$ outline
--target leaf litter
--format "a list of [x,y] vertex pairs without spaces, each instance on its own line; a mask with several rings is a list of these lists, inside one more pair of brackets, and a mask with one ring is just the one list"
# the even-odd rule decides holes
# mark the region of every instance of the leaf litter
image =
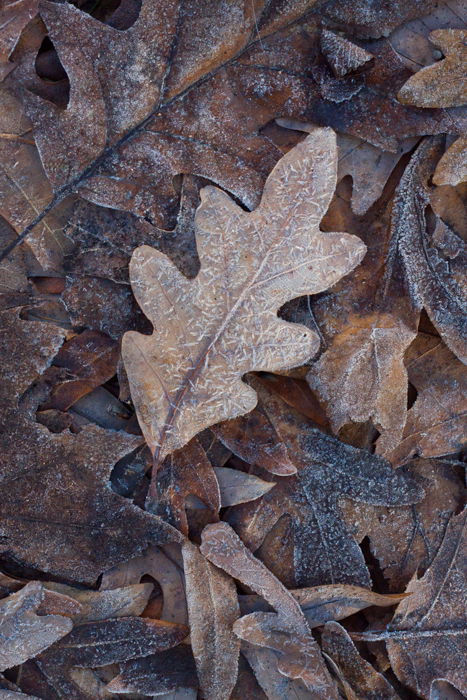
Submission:
[[22,0],[0,5],[0,224],[1,394],[0,619],[1,697],[82,700],[163,697],[178,700],[357,698],[459,698],[467,691],[459,660],[465,652],[463,466],[465,439],[465,99],[463,7],[457,0],[379,4],[370,0],[185,2],[41,2]]

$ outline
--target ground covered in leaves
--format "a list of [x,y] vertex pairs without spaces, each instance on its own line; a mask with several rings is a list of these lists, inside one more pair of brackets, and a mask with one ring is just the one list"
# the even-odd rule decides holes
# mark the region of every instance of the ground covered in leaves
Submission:
[[73,0],[4,0],[0,4],[0,343],[2,362],[0,389],[0,700],[94,700],[111,698],[185,700],[458,700],[466,696],[464,467],[467,326],[465,305],[467,33],[461,0]]

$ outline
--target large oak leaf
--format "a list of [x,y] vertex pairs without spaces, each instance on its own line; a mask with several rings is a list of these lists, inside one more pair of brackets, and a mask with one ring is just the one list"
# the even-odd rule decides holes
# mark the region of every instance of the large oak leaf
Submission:
[[301,295],[321,292],[356,266],[366,250],[359,239],[344,233],[321,233],[318,226],[334,192],[337,162],[335,136],[330,128],[315,132],[280,160],[266,183],[260,206],[251,213],[245,212],[220,190],[205,187],[195,221],[201,269],[194,281],[186,279],[166,256],[146,246],[135,250],[131,265],[131,281],[138,303],[156,328],[152,337],[133,332],[124,334],[122,352],[139,420],[146,439],[157,460],[183,445],[204,428],[219,421],[246,413],[256,406],[256,393],[240,379],[249,370],[277,370],[299,365],[315,352],[318,342],[317,335],[303,326],[279,320],[276,312],[287,300]]
[[112,491],[108,480],[114,463],[141,443],[141,438],[88,425],[76,435],[67,431],[55,435],[34,420],[34,402],[27,397],[19,398],[50,361],[63,338],[63,331],[50,324],[18,320],[16,311],[3,313],[0,341],[4,362],[3,371],[1,423],[1,461],[0,480],[3,492],[0,510],[1,551],[28,565],[72,580],[93,582],[103,570],[143,551],[148,544],[180,539],[179,533],[161,520],[145,512]]

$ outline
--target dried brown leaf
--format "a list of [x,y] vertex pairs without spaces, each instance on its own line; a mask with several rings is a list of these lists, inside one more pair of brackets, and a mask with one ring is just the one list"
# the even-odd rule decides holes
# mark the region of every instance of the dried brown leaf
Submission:
[[417,390],[417,399],[409,411],[401,442],[394,450],[385,455],[396,465],[403,464],[415,456],[426,457],[439,457],[457,452],[462,449],[465,439],[467,401],[467,378],[464,366],[437,337],[429,337],[425,340],[422,335],[423,342],[414,343],[413,354],[407,365],[410,382]]
[[29,21],[36,15],[38,8],[38,0],[6,0],[0,9],[0,81],[2,81],[14,67],[14,63],[10,63],[8,60],[13,51],[22,31]]
[[452,143],[439,161],[433,176],[433,182],[437,185],[450,185],[454,186],[467,180],[467,137],[461,137]]
[[[392,606],[397,604],[406,594],[391,594],[381,595],[363,587],[340,584],[331,584],[320,586],[290,590],[291,595],[297,600],[306,618],[310,628],[318,627],[330,621],[340,620],[354,614],[359,611],[371,606]],[[259,599],[255,596],[241,596],[239,600],[242,613],[246,614],[254,611],[263,610],[268,611],[269,607],[261,604]]]
[[232,629],[233,624],[239,616],[239,610],[235,585],[232,579],[215,567],[205,558],[196,545],[186,542],[183,546],[183,555],[190,626],[190,635],[201,691],[206,700],[228,700],[237,680],[240,644]]
[[253,613],[236,621],[234,625],[235,633],[248,642],[273,649],[280,654],[278,671],[291,678],[300,678],[304,683],[317,697],[338,698],[336,694],[315,641],[311,635],[305,618],[297,602],[280,582],[244,545],[227,523],[208,525],[203,532],[201,550],[209,560],[246,585],[251,587],[276,609],[278,613]]
[[103,574],[101,584],[101,590],[113,589],[138,583],[144,575],[148,575],[158,582],[162,590],[163,596],[162,619],[187,625],[187,608],[182,570],[172,558],[157,547],[149,547],[142,556],[131,559],[111,569]]
[[31,582],[19,591],[0,601],[0,634],[1,638],[0,651],[0,667],[2,671],[8,668],[19,665],[28,659],[36,656],[52,645],[56,641],[69,633],[73,626],[72,621],[65,617],[58,615],[50,615],[40,616],[36,614],[43,598],[44,590],[40,582]]
[[[199,431],[218,421],[246,413],[256,405],[256,394],[240,380],[243,373],[255,369],[271,370],[293,366],[308,358],[316,348],[316,335],[302,326],[293,326],[276,318],[277,309],[287,300],[305,293],[315,293],[334,283],[359,263],[365,248],[358,239],[339,233],[320,233],[318,226],[334,190],[336,161],[335,137],[332,130],[318,130],[286,155],[272,172],[265,187],[261,204],[253,213],[246,213],[221,191],[214,188],[203,189],[202,202],[196,217],[197,242],[202,268],[195,280],[188,282],[165,256],[147,247],[136,249],[131,262],[132,285],[139,303],[157,330],[150,337],[128,332],[124,337],[122,350],[134,401],[145,437],[157,460],[184,444]],[[283,260],[287,249],[287,264]]]
[[219,485],[222,507],[232,506],[237,504],[251,501],[259,498],[269,491],[275,486],[275,482],[267,482],[257,477],[238,470],[220,467],[214,469]]
[[81,688],[81,681],[90,682],[81,675],[74,676],[73,671],[77,668],[93,668],[126,661],[171,649],[179,644],[188,635],[188,627],[163,621],[137,617],[122,617],[103,621],[86,623],[76,626],[68,636],[51,647],[35,661],[37,666],[59,697],[64,697],[76,700],[88,697],[88,693]]
[[165,695],[180,688],[192,688],[197,689],[198,683],[196,668],[190,646],[180,645],[173,649],[153,655],[123,663],[120,667],[120,674],[107,685],[108,692],[117,694],[138,693],[153,696]]
[[321,50],[336,77],[342,77],[348,73],[354,71],[361,66],[373,58],[372,54],[353,43],[344,37],[328,30],[323,30],[320,40]]
[[[262,407],[284,442],[298,471],[297,475],[278,480],[274,488],[257,501],[237,506],[230,511],[228,517],[243,540],[252,551],[256,551],[281,518],[286,518],[291,522],[287,542],[292,551],[293,565],[292,579],[286,579],[291,587],[327,583],[357,584],[368,587],[372,584],[361,551],[345,525],[338,501],[343,497],[365,503],[402,505],[420,500],[423,491],[403,472],[393,470],[388,462],[363,450],[357,449],[321,432],[255,381],[253,384],[260,397]],[[270,545],[260,555],[274,573],[281,564]]]
[[332,660],[337,667],[339,676],[349,700],[397,700],[399,696],[385,678],[369,662],[362,658],[345,629],[336,622],[329,622],[325,625],[322,635],[322,649]]
[[[0,507],[2,540],[0,549],[24,563],[75,581],[92,583],[103,570],[144,550],[150,543],[176,541],[181,537],[179,533],[158,518],[143,511],[111,490],[108,479],[114,463],[141,443],[140,438],[87,425],[77,436],[67,431],[56,435],[34,421],[34,393],[24,396],[19,407],[18,399],[51,361],[63,339],[64,331],[51,324],[19,320],[16,310],[2,314],[1,351],[4,358],[1,408],[2,432],[2,465],[0,475],[4,493]],[[23,444],[28,449],[18,449]]]
[[429,698],[432,681],[439,678],[447,680],[463,693],[467,692],[464,673],[460,660],[465,658],[466,642],[464,598],[465,586],[465,562],[463,556],[465,549],[465,527],[466,511],[457,516],[453,516],[447,528],[443,542],[431,566],[420,580],[413,579],[407,590],[413,594],[399,604],[392,622],[386,631],[373,634],[369,632],[353,637],[364,638],[368,641],[385,640],[393,669],[399,679],[423,698]]
[[[425,211],[430,202],[430,188],[428,184],[436,164],[442,152],[442,140],[438,137],[423,141],[413,155],[398,186],[392,212],[392,237],[389,258],[398,256],[405,271],[407,287],[414,307],[417,311],[423,307],[449,347],[461,360],[466,358],[467,326],[465,322],[466,313],[464,295],[465,279],[457,279],[450,269],[455,267],[455,260],[451,261],[443,255],[443,250],[436,247],[429,236]],[[459,250],[464,246],[459,240]]]
[[430,33],[430,39],[435,46],[439,47],[445,56],[444,60],[421,69],[405,83],[398,93],[398,99],[403,103],[425,108],[454,107],[464,105],[467,101],[467,80],[465,74],[465,64],[467,57],[466,43],[467,33],[465,29],[440,29]]
[[186,500],[189,495],[195,496],[201,500],[209,511],[209,521],[213,522],[218,519],[218,513],[221,506],[221,496],[216,475],[206,453],[197,440],[193,439],[186,446],[170,455],[165,460],[158,471],[156,477],[157,499],[151,510],[187,536],[189,528],[185,510]]

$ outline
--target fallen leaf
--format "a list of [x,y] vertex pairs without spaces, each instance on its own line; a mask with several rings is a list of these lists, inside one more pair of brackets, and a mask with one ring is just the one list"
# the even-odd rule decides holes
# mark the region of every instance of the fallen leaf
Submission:
[[454,186],[467,180],[467,168],[466,164],[467,144],[467,137],[461,137],[452,143],[439,161],[433,176],[433,182],[437,185],[450,185]]
[[119,355],[118,344],[108,336],[98,331],[86,330],[64,343],[54,359],[53,365],[60,368],[66,376],[64,380],[57,382],[49,398],[43,408],[54,408],[64,412],[77,401],[97,387],[111,379],[116,374]]
[[44,584],[46,589],[70,597],[79,603],[81,608],[78,614],[73,615],[74,623],[92,622],[120,617],[137,616],[141,614],[146,606],[154,586],[150,583],[136,584],[114,589],[97,591],[77,589],[67,585],[48,582]]
[[276,431],[274,426],[261,408],[257,407],[247,414],[238,418],[215,425],[212,430],[218,439],[230,450],[236,455],[247,462],[258,466],[273,474],[284,476],[296,473],[296,468],[293,464],[286,449]]
[[[341,584],[331,584],[320,586],[291,590],[289,591],[299,604],[310,628],[321,626],[330,621],[340,620],[370,606],[389,606],[396,605],[405,594],[391,594],[381,595],[363,587]],[[240,596],[239,601],[242,614],[260,610],[269,611],[269,607],[261,604],[257,596]]]
[[[193,282],[184,278],[164,255],[144,246],[134,253],[131,265],[132,286],[141,306],[157,330],[149,337],[133,333],[124,334],[122,351],[141,427],[158,463],[162,457],[184,444],[203,428],[222,420],[246,413],[256,405],[256,395],[240,380],[245,371],[282,369],[298,364],[312,355],[317,343],[315,335],[302,326],[293,326],[278,319],[275,312],[286,300],[304,293],[315,293],[334,283],[361,260],[365,249],[360,241],[345,234],[319,232],[318,225],[332,194],[335,183],[336,152],[334,135],[331,130],[317,130],[282,159],[268,179],[260,207],[248,215],[223,193],[215,188],[204,189],[196,218],[197,241],[202,269]],[[284,245],[288,251],[287,266],[283,261]],[[270,228],[274,211],[274,236]],[[260,230],[268,231],[267,241]],[[226,229],[230,235],[224,240]]]
[[462,283],[451,274],[450,263],[443,255],[443,251],[434,246],[428,234],[425,210],[430,203],[428,181],[441,154],[442,141],[437,137],[423,141],[413,155],[398,186],[392,212],[392,237],[389,257],[398,255],[404,269],[408,289],[414,308],[418,311],[424,307],[433,323],[442,336],[448,346],[461,360],[466,358],[466,327]]
[[408,3],[401,0],[396,0],[385,6],[376,5],[370,0],[364,0],[356,5],[350,5],[344,0],[329,0],[324,5],[324,13],[341,25],[348,31],[350,27],[359,35],[373,37],[386,36],[396,26],[402,22],[417,16],[422,12],[428,12],[434,4],[431,0],[412,0]]
[[275,486],[275,482],[267,482],[253,475],[247,474],[238,470],[228,468],[218,467],[214,469],[219,485],[222,507],[232,506],[237,504],[256,500],[269,491]]
[[[403,506],[421,499],[422,491],[407,474],[393,470],[388,462],[363,450],[356,449],[312,427],[305,419],[283,404],[279,398],[270,394],[256,382],[252,383],[260,397],[262,407],[282,438],[297,469],[297,475],[280,479],[274,488],[259,500],[233,508],[228,517],[244,542],[253,552],[258,549],[268,533],[284,515],[291,519],[290,545],[293,551],[294,583],[299,586],[307,586],[324,582],[354,584],[370,587],[371,583],[361,550],[348,531],[339,508],[339,499],[343,497],[367,503]],[[271,550],[265,564],[274,572],[278,564]]]
[[265,647],[261,647],[242,641],[242,653],[245,657],[253,670],[256,677],[268,700],[309,700],[310,696],[310,692],[300,679],[292,679],[285,676],[277,669],[279,654],[271,649]]
[[156,501],[152,508],[153,512],[188,536],[189,527],[185,510],[186,500],[189,495],[195,496],[201,500],[209,511],[210,521],[216,521],[221,503],[221,496],[215,472],[204,450],[195,438],[183,448],[168,456],[159,469],[156,476]]
[[[141,439],[87,425],[77,436],[68,432],[54,434],[34,421],[34,400],[30,406],[25,398],[18,409],[18,399],[51,361],[63,338],[63,331],[51,324],[18,320],[16,311],[3,313],[1,341],[4,360],[2,414],[2,453],[4,457],[1,476],[4,492],[0,510],[1,517],[2,551],[27,564],[75,581],[92,583],[103,570],[144,550],[150,543],[175,541],[181,536],[174,529],[111,491],[108,478],[115,462],[136,447]],[[28,445],[26,450],[17,449],[21,444]]]
[[431,563],[441,544],[450,517],[462,507],[465,496],[465,486],[462,466],[448,461],[417,459],[407,465],[408,472],[423,483],[426,496],[416,504],[400,508],[391,508],[360,506],[356,509],[354,504],[348,503],[343,505],[343,511],[347,522],[357,529],[355,535],[358,541],[368,536],[371,551],[378,561],[379,566],[390,589],[394,591],[404,590],[415,573],[425,571]]
[[149,575],[161,586],[163,597],[162,618],[168,621],[184,624],[188,623],[186,599],[184,585],[183,572],[173,559],[157,547],[149,547],[142,556],[133,558],[111,569],[103,574],[101,582],[101,589],[105,590],[128,586],[139,582],[143,576]]
[[240,644],[231,627],[239,615],[239,610],[235,585],[232,579],[212,565],[203,555],[195,545],[187,541],[182,548],[185,575],[190,628],[190,637],[201,691],[206,700],[228,700],[237,680]]
[[408,586],[409,597],[400,603],[393,619],[387,630],[380,633],[367,632],[353,637],[370,641],[385,640],[392,666],[398,678],[423,698],[429,698],[432,681],[441,678],[450,682],[465,695],[467,689],[460,661],[465,655],[465,637],[463,595],[465,574],[462,562],[462,553],[465,546],[464,530],[466,511],[451,518],[442,544],[430,567],[420,580],[414,579]]
[[357,69],[373,58],[372,54],[353,43],[344,37],[328,30],[323,30],[320,41],[321,50],[332,70],[335,76],[339,78]]
[[431,336],[427,338],[420,337],[420,341],[415,343],[407,367],[410,381],[417,391],[416,401],[409,411],[401,442],[396,449],[384,455],[396,465],[404,464],[415,456],[422,457],[439,457],[457,452],[462,447],[465,438],[466,420],[465,413],[467,409],[466,399],[467,381],[464,366],[439,339]]
[[[44,171],[35,143],[31,123],[27,117],[20,99],[9,90],[2,88],[0,92],[0,213],[18,234],[34,220],[38,212],[43,211],[49,206],[53,196],[52,190]],[[28,238],[28,243],[43,268],[56,271],[60,270],[64,256],[71,244],[63,233],[70,207],[65,201],[62,206],[44,217],[38,225],[34,226]]]
[[311,635],[305,618],[297,602],[280,582],[244,545],[227,523],[207,525],[202,534],[201,552],[214,564],[252,588],[277,610],[277,613],[253,613],[236,621],[233,626],[235,633],[248,642],[273,649],[280,654],[278,670],[283,674],[294,679],[299,677],[309,690],[316,694],[316,698],[338,698],[315,641]]
[[8,59],[13,51],[23,29],[31,19],[36,15],[38,8],[38,0],[6,0],[2,5],[0,12],[0,81],[2,81],[14,67],[14,63],[9,62]]
[[59,696],[70,698],[82,698],[83,695],[72,678],[72,667],[84,668],[99,667],[165,651],[179,644],[188,635],[188,630],[185,626],[162,621],[136,617],[122,617],[114,619],[86,623],[76,626],[64,640],[50,647],[46,652],[36,659],[37,666]]
[[197,689],[198,683],[195,664],[191,650],[188,646],[181,645],[176,648],[143,658],[125,662],[120,665],[120,674],[107,685],[107,690],[111,693],[138,693],[153,696],[165,695],[180,688],[192,688]]
[[53,644],[62,637],[68,634],[73,626],[72,620],[59,615],[50,615],[40,616],[36,614],[43,598],[44,590],[40,582],[30,582],[19,591],[0,601],[0,634],[1,638],[0,651],[0,671],[23,663],[28,659],[35,657]]
[[340,679],[347,697],[351,699],[374,700],[396,700],[400,697],[382,674],[376,671],[372,665],[361,656],[344,628],[336,622],[328,622],[325,626],[321,637],[323,650],[332,660],[337,667]]
[[467,82],[465,78],[465,61],[467,57],[465,46],[467,35],[466,30],[456,29],[440,29],[430,33],[430,39],[435,46],[439,47],[445,56],[444,60],[421,69],[404,84],[398,94],[398,99],[403,103],[428,108],[461,106],[467,102]]

